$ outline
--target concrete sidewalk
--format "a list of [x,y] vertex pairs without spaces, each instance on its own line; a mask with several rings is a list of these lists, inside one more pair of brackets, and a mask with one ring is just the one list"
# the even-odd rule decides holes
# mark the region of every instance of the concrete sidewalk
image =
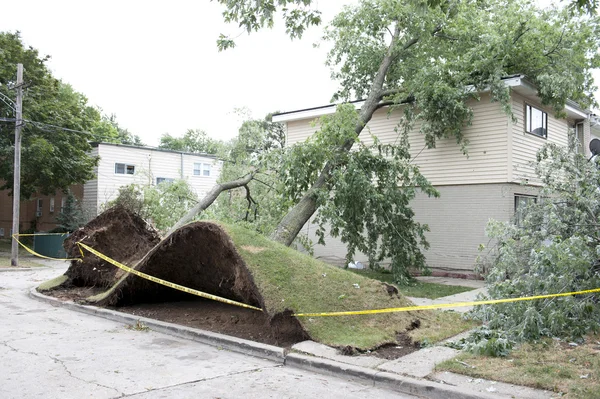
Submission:
[[[352,356],[342,356],[336,349],[311,341],[302,342],[293,346],[292,350],[312,356],[352,365],[395,374],[401,376],[433,381],[458,387],[464,395],[473,395],[481,397],[533,399],[546,399],[554,397],[551,392],[482,379],[475,379],[467,376],[446,372],[437,373],[434,366],[442,362],[456,357],[461,351],[444,346],[447,341],[458,340],[469,333],[463,333],[458,336],[446,340],[433,347],[424,348],[403,357],[390,361],[366,355]],[[475,301],[480,294],[487,294],[483,281],[478,281],[436,277],[419,277],[418,280],[440,284],[469,286],[474,288],[473,290],[433,300],[425,298],[408,298],[417,305],[444,304],[459,302],[468,302]],[[473,307],[459,307],[447,309],[451,311],[466,312]]]

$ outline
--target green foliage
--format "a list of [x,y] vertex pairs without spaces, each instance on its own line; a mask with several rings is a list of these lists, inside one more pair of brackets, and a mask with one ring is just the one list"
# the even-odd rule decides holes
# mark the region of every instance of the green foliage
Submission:
[[224,144],[222,141],[213,139],[208,136],[206,132],[199,130],[188,129],[181,138],[174,137],[169,134],[162,134],[160,141],[159,148],[192,153],[219,154],[224,150]]
[[282,182],[278,178],[278,171],[281,166],[281,156],[285,141],[285,132],[283,124],[271,122],[271,115],[267,115],[264,119],[249,119],[243,122],[238,132],[238,136],[229,143],[227,149],[224,153],[224,162],[219,181],[224,182],[234,180],[252,171],[260,171],[252,181],[244,188],[230,191],[221,195],[217,201],[217,206],[210,209],[210,217],[230,223],[241,223],[264,234],[268,234],[274,227],[289,208],[290,204],[281,194],[283,190]]
[[554,106],[557,112],[562,110],[567,99],[578,101],[584,108],[594,103],[591,69],[599,67],[600,58],[596,50],[600,42],[598,17],[575,13],[565,9],[551,8],[542,11],[530,2],[517,0],[496,0],[477,2],[468,0],[446,1],[427,7],[420,1],[363,0],[357,7],[346,7],[333,21],[326,31],[324,39],[333,43],[327,62],[333,69],[332,76],[341,83],[335,99],[349,100],[353,97],[364,98],[369,94],[384,57],[391,51],[393,58],[385,77],[384,91],[390,93],[388,98],[394,102],[404,102],[415,112],[415,120],[422,121],[420,129],[429,147],[434,147],[438,138],[454,137],[466,149],[461,129],[472,121],[472,111],[465,101],[478,98],[478,93],[486,90],[510,113],[509,90],[502,81],[504,77],[523,73],[538,89],[543,102]]
[[446,344],[446,346],[456,349],[465,350],[478,355],[494,357],[504,357],[508,355],[513,347],[515,342],[508,338],[504,332],[496,330],[490,330],[488,327],[484,326],[476,329],[469,336],[456,341],[452,341]]
[[71,191],[68,191],[64,207],[56,218],[57,228],[67,232],[73,232],[86,223],[81,206]]
[[97,137],[102,139],[102,141],[110,143],[116,143],[139,146],[144,146],[144,144],[139,136],[133,134],[119,125],[114,114],[108,115],[103,114],[98,123],[93,128],[91,132]]
[[[301,37],[306,28],[312,25],[319,25],[321,21],[320,11],[311,8],[311,0],[264,0],[259,2],[252,0],[216,0],[226,7],[223,13],[224,20],[229,23],[236,21],[241,28],[249,33],[265,27],[272,28],[274,24],[274,17],[280,9],[286,28],[286,32],[292,39]],[[220,51],[235,47],[235,42],[227,36],[221,34],[216,42]]]
[[[480,260],[480,268],[487,271],[486,279],[490,298],[494,299],[569,292],[600,288],[600,240],[598,219],[600,215],[600,174],[597,162],[587,162],[583,156],[553,144],[547,144],[537,154],[536,172],[545,185],[540,192],[540,201],[522,210],[518,226],[512,223],[491,222],[488,228],[488,235],[497,242],[494,248]],[[474,316],[487,323],[491,330],[502,332],[510,339],[517,341],[536,340],[543,336],[581,338],[590,331],[598,331],[600,327],[600,310],[597,293],[566,297],[478,307],[473,312]]]
[[156,227],[156,229],[163,233],[167,231],[197,203],[197,198],[186,180],[176,180],[173,182],[163,182],[155,186],[142,186],[134,184],[125,186],[119,188],[119,193],[116,199],[108,203],[106,207],[111,207],[117,205],[123,206],[136,213]]
[[[41,57],[33,47],[26,48],[22,42],[19,33],[10,33],[0,32],[0,111],[0,117],[9,118],[15,117],[11,102],[16,97],[12,88],[16,83],[17,64],[22,63],[24,67],[24,81],[26,85],[23,95],[23,117],[26,121],[22,133],[21,195],[23,199],[29,198],[36,192],[43,194],[52,194],[59,190],[67,190],[70,185],[83,183],[93,177],[93,168],[97,163],[97,159],[87,155],[91,148],[88,141],[93,137],[83,132],[93,132],[98,127],[97,136],[93,136],[95,140],[111,140],[112,134],[97,126],[103,124],[100,110],[89,105],[85,96],[77,92],[69,85],[53,77],[46,64],[50,56]],[[14,133],[14,123],[9,124],[0,122],[0,189],[12,189],[13,181]]]
[[[353,104],[339,105],[335,114],[322,117],[319,123],[320,130],[305,142],[292,146],[284,159],[284,164],[281,170],[286,195],[291,202],[297,201],[318,179],[321,171],[327,163],[337,165],[330,173],[330,183],[316,192],[319,208],[315,220],[319,227],[317,233],[323,245],[327,229],[333,237],[339,237],[348,247],[347,262],[352,261],[356,252],[360,251],[368,256],[371,267],[386,259],[390,259],[395,282],[408,282],[410,269],[425,269],[425,259],[420,249],[429,247],[424,234],[428,227],[413,221],[414,214],[409,204],[419,190],[431,196],[438,196],[437,192],[420,172],[418,166],[411,163],[408,140],[408,128],[399,132],[399,141],[394,144],[383,144],[375,137],[371,137],[372,144],[368,145],[356,139],[355,129],[358,122],[358,116]],[[342,151],[342,146],[348,141],[355,142],[353,151]]]

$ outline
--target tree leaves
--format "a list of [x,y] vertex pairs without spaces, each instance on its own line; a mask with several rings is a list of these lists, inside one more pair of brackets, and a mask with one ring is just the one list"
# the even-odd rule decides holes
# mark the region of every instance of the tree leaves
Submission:
[[[480,268],[486,269],[489,295],[492,299],[578,291],[600,287],[600,269],[597,265],[600,252],[600,242],[598,218],[600,214],[600,174],[597,163],[590,163],[581,155],[557,145],[547,144],[537,154],[536,172],[545,185],[540,191],[540,200],[521,210],[520,224],[493,222],[488,227],[488,235],[497,242],[490,252],[481,258]],[[535,340],[543,336],[581,338],[589,332],[600,330],[600,310],[596,295],[581,295],[574,297],[558,298],[479,307],[472,314],[489,324],[489,328],[503,332],[514,341]]]

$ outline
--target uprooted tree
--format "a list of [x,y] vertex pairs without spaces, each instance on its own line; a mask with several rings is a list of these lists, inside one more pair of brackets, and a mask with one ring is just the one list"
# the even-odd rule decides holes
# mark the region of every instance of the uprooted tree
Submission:
[[[333,117],[321,121],[321,131],[307,143],[290,150],[294,155],[284,174],[289,195],[296,203],[283,218],[272,235],[273,240],[289,245],[319,208],[317,221],[331,224],[333,235],[339,234],[349,245],[350,253],[358,249],[367,253],[372,260],[391,257],[393,268],[423,267],[419,245],[426,245],[422,233],[425,227],[412,223],[398,225],[397,221],[412,221],[412,212],[408,205],[415,183],[430,194],[436,193],[410,162],[407,140],[401,139],[396,145],[377,146],[378,157],[371,156],[374,148],[351,151],[375,111],[382,106],[401,107],[404,115],[397,126],[401,136],[405,136],[418,121],[427,146],[434,147],[439,138],[454,138],[466,154],[468,141],[463,138],[462,129],[471,122],[472,114],[466,100],[479,98],[478,93],[489,91],[492,101],[500,102],[505,112],[511,115],[510,94],[502,79],[513,74],[525,74],[537,87],[542,102],[561,113],[568,98],[577,101],[584,107],[592,103],[593,81],[589,71],[599,65],[598,49],[598,18],[565,8],[540,9],[527,1],[474,1],[470,0],[424,1],[364,0],[354,7],[345,7],[327,28],[324,39],[333,43],[327,62],[332,68],[332,77],[340,82],[340,88],[333,99],[348,101],[354,97],[366,99],[357,113],[343,106]],[[280,6],[289,36],[293,38],[301,36],[306,27],[320,23],[320,14],[305,0],[257,3],[249,0],[223,0],[225,21],[235,21],[249,32],[273,25],[275,12]],[[217,42],[222,50],[235,44],[223,34]],[[362,208],[353,202],[374,195],[370,202],[359,202],[372,208]],[[405,242],[409,243],[401,252],[394,248],[398,242]],[[402,197],[399,203],[392,203],[390,192]],[[314,150],[319,142],[326,155]],[[356,194],[363,189],[367,195]]]

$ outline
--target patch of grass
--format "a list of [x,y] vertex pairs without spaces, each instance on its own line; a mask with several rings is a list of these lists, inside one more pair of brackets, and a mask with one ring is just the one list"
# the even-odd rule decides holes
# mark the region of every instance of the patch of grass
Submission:
[[[20,257],[19,258],[18,262],[19,268],[36,267],[42,267],[43,265],[39,263],[35,262],[36,261],[31,259]],[[0,254],[0,268],[7,268],[12,267],[11,264],[11,259],[9,254],[8,256],[5,254]]]
[[131,325],[127,325],[126,329],[137,331],[145,331],[145,332],[150,330],[150,328],[144,324],[144,323],[139,320],[137,320],[135,324]]
[[[11,245],[12,247],[12,239],[0,239],[0,256],[10,256],[12,250]],[[26,245],[30,245],[28,246],[32,248],[33,242],[31,237],[24,237],[20,240]],[[19,244],[19,255],[28,255],[29,253]]]
[[600,390],[600,344],[598,335],[589,335],[584,344],[574,347],[563,341],[547,339],[535,344],[524,344],[512,351],[510,355],[504,358],[494,358],[463,353],[454,359],[446,361],[436,366],[437,371],[449,371],[467,375],[477,378],[484,378],[558,392],[566,393],[568,398],[580,398],[585,399],[598,398]]
[[450,337],[452,337],[464,331],[472,329],[481,324],[480,322],[464,319],[462,314],[454,311],[437,311],[424,313],[420,316],[421,324],[420,328],[412,330],[407,334],[416,342],[422,342],[436,343]]
[[393,284],[398,288],[399,292],[406,296],[421,298],[435,299],[473,290],[474,288],[462,286],[455,286],[416,281],[407,285],[400,285],[393,282],[393,277],[392,273],[385,271],[366,270],[352,269],[348,269],[348,271],[373,279],[388,283]]
[[[271,315],[291,309],[294,313],[312,313],[377,309],[409,306],[413,304],[402,296],[390,296],[384,284],[379,281],[326,264],[292,249],[273,242],[258,234],[241,227],[221,224],[228,234],[251,272],[265,302],[265,306]],[[396,334],[405,332],[416,319],[422,320],[419,330],[420,336],[431,338],[432,342],[454,335],[470,326],[460,323],[456,317],[433,311],[421,311],[417,312],[403,312],[368,315],[321,317],[297,317],[312,339],[333,346],[344,346],[348,345],[362,349],[370,349],[386,343],[396,342]],[[440,322],[448,325],[439,326]]]

